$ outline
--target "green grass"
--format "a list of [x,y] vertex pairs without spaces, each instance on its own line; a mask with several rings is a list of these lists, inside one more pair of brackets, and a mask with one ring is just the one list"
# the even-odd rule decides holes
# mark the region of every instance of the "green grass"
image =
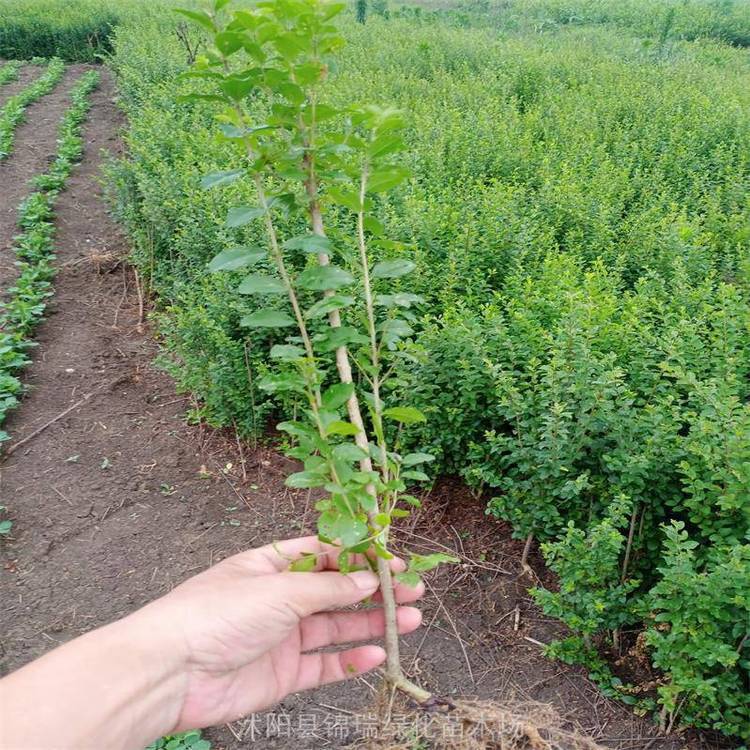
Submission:
[[9,61],[0,67],[0,86],[18,79],[21,63],[17,61]]

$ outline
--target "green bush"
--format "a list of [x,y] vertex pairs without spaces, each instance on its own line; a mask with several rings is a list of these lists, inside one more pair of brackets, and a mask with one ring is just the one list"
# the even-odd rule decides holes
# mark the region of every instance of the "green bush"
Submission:
[[[116,26],[127,18],[145,15],[155,5],[142,0],[120,0],[116,3],[99,0],[78,0],[74,3],[61,2],[57,0],[36,0],[20,3],[15,0],[0,0],[0,58],[29,60],[36,57],[57,57],[67,62],[95,62],[112,51],[111,35]],[[157,0],[156,6],[169,7],[161,1]]]
[[[650,15],[643,0],[620,4],[571,1],[566,7],[586,10],[576,20],[555,0],[511,2],[501,31],[482,28],[492,7],[465,15],[404,12],[369,17],[364,29],[349,16],[345,57],[329,83],[337,104],[360,99],[394,102],[411,112],[409,164],[416,176],[375,206],[393,241],[380,248],[382,258],[415,257],[420,267],[410,282],[422,298],[412,304],[414,336],[397,352],[405,363],[395,386],[428,416],[408,437],[438,457],[434,471],[457,473],[489,495],[489,511],[513,524],[516,536],[535,535],[560,578],[560,590],[536,593],[546,608],[568,623],[585,648],[567,649],[566,658],[600,659],[595,652],[613,632],[654,612],[666,614],[652,637],[655,665],[665,673],[660,705],[677,721],[741,735],[740,709],[748,700],[746,658],[725,665],[725,679],[717,680],[690,641],[719,638],[699,614],[686,631],[672,616],[662,593],[677,573],[662,529],[673,521],[684,524],[700,547],[692,554],[692,576],[698,582],[736,562],[748,540],[750,502],[748,398],[750,394],[750,121],[750,73],[744,53],[717,42],[723,35],[699,31],[703,11],[715,18],[712,4],[682,3],[666,27],[666,0]],[[255,309],[251,300],[234,301],[238,277],[205,278],[205,265],[220,249],[259,240],[253,229],[224,227],[227,207],[254,200],[252,188],[238,182],[223,192],[200,190],[201,176],[227,167],[227,147],[213,136],[210,110],[180,95],[201,90],[199,82],[175,79],[190,57],[171,16],[155,14],[147,25],[125,22],[115,31],[113,59],[123,106],[129,117],[128,158],[110,166],[113,201],[134,242],[134,260],[157,299],[165,359],[179,386],[197,397],[195,417],[251,435],[262,431],[266,418],[295,406],[255,388],[267,367],[263,354],[273,341],[238,327],[240,317]],[[739,613],[736,589],[716,588],[716,611]],[[348,219],[330,214],[329,230],[347,253]],[[697,711],[700,691],[691,680],[712,680],[711,705]],[[659,639],[682,638],[673,661]],[[737,3],[729,15],[741,30],[745,10]],[[740,630],[725,641],[747,647]]]
[[656,622],[647,632],[647,640],[653,648],[653,663],[668,675],[667,682],[658,689],[663,707],[662,720],[671,727],[676,719],[687,724],[710,727],[746,741],[750,740],[750,702],[746,699],[750,674],[750,638],[747,631],[750,618],[750,545],[742,544],[731,547],[712,547],[699,549],[699,543],[689,537],[682,521],[667,526],[663,564],[660,568],[661,579],[650,593]]

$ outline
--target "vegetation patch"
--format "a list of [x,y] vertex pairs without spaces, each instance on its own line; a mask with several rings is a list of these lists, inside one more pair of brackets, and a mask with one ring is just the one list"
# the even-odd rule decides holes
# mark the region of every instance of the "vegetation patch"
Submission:
[[[371,265],[386,270],[373,283],[383,316],[401,320],[384,354],[395,366],[380,395],[415,419],[399,435],[399,455],[435,456],[416,472],[458,474],[487,501],[488,512],[510,523],[530,553],[540,548],[559,585],[533,591],[544,611],[566,623],[571,635],[549,648],[550,656],[586,665],[607,693],[658,715],[665,729],[689,724],[748,740],[750,667],[750,440],[750,124],[750,71],[743,47],[750,36],[747,3],[731,2],[509,0],[441,12],[408,9],[344,15],[341,61],[326,71],[327,103],[335,114],[356,114],[363,99],[410,111],[389,189],[367,197]],[[265,138],[266,125],[274,132],[303,104],[295,82],[278,80],[277,98],[259,95],[252,67],[214,71],[213,64],[245,49],[262,66],[265,53],[230,29],[218,37],[214,14],[228,13],[221,1],[207,14],[191,9],[196,28],[166,9],[122,17],[111,38],[122,104],[130,119],[128,158],[109,166],[112,200],[135,245],[133,257],[149,293],[156,295],[166,368],[198,401],[190,417],[257,438],[270,417],[308,414],[311,382],[327,395],[335,367],[327,361],[305,371],[305,334],[289,341],[288,323],[298,323],[276,259],[268,254],[268,215],[283,240],[291,279],[303,279],[300,295],[314,341],[326,344],[326,315],[335,311],[354,334],[366,322],[365,283],[351,271],[360,251],[357,228],[362,201],[335,169],[321,177],[326,235],[335,246],[337,268],[322,273],[309,258],[322,249],[299,199],[304,173],[287,151],[294,138],[246,163],[237,160],[237,141]],[[310,446],[310,425],[287,420],[290,444],[309,464],[295,482],[320,483],[328,447]],[[241,103],[252,124],[224,115],[217,138],[215,108],[229,97]],[[330,151],[343,161],[357,152],[346,139],[363,124],[355,121]],[[366,388],[372,363],[364,362],[351,386]],[[342,529],[359,543],[363,526],[353,522]],[[322,424],[327,430],[351,430],[349,419]],[[633,680],[634,663],[645,664],[649,679]],[[364,426],[377,435],[377,417],[367,415]],[[282,175],[269,169],[280,158],[288,162]],[[196,62],[202,75],[179,76]]]
[[26,108],[32,103],[51,91],[61,79],[64,72],[64,63],[58,59],[51,59],[47,65],[46,69],[37,79],[21,92],[8,98],[0,110],[0,161],[8,157],[12,150],[15,132],[19,124],[24,121]]
[[4,85],[17,79],[21,67],[21,63],[17,61],[7,61],[0,69],[0,85]]
[[[99,82],[99,74],[94,70],[83,75],[71,93],[72,105],[66,113],[60,126],[57,157],[48,172],[34,179],[36,190],[20,206],[19,225],[22,231],[15,239],[14,251],[18,262],[19,273],[14,286],[7,291],[7,301],[0,303],[0,427],[8,413],[16,404],[24,388],[18,376],[22,368],[30,362],[29,351],[34,345],[31,335],[44,313],[47,298],[52,295],[52,280],[54,276],[54,207],[55,201],[68,176],[80,157],[83,149],[81,127],[89,108],[89,95]],[[10,436],[0,429],[0,443]]]

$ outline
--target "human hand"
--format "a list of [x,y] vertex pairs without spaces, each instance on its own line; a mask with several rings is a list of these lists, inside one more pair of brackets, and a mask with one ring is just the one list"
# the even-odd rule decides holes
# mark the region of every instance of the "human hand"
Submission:
[[[155,623],[168,623],[171,640],[169,648],[178,650],[183,689],[179,697],[176,731],[224,723],[275,704],[291,693],[350,678],[375,668],[385,660],[385,651],[379,646],[367,645],[336,652],[317,652],[329,646],[380,638],[384,632],[383,610],[338,611],[375,594],[379,583],[375,574],[364,570],[345,575],[337,570],[337,550],[321,543],[315,536],[291,540],[234,555],[179,586],[169,594],[144,608],[138,615]],[[399,632],[409,633],[421,625],[421,613],[414,607],[397,608]],[[315,572],[289,572],[289,558],[299,558],[304,553],[319,554]],[[400,604],[417,600],[424,591],[422,584],[416,588],[396,586],[396,599]],[[392,568],[396,572],[404,569],[404,561],[393,559]]]

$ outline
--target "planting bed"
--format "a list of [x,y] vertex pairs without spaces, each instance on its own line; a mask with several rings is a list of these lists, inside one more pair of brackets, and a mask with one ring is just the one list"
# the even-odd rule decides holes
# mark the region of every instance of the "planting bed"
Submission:
[[[592,3],[588,0],[515,0],[389,8],[374,1],[364,27],[349,8],[339,18],[345,49],[330,68],[301,62],[283,34],[261,39],[205,34],[226,19],[223,0],[192,29],[169,8],[131,0],[113,13],[104,0],[92,0],[43,22],[58,0],[34,0],[22,14],[0,0],[0,55],[56,55],[0,69],[0,654],[0,675],[67,640],[127,613],[234,551],[317,530],[350,546],[382,542],[406,553],[449,553],[459,561],[428,573],[423,628],[405,639],[403,664],[409,678],[441,695],[486,698],[534,713],[527,701],[540,701],[602,746],[622,749],[734,747],[748,738],[750,519],[750,202],[747,45],[750,17],[736,0],[671,0]],[[375,675],[288,699],[270,713],[204,732],[215,748],[343,746],[372,729],[356,718],[380,701]],[[400,457],[387,453],[381,415],[403,424],[404,479],[435,484],[386,538],[400,492]],[[323,303],[349,326],[367,320],[365,340],[347,332],[355,384],[328,357]],[[272,60],[261,88],[229,73],[246,58]],[[216,70],[204,79],[176,75],[214,42]],[[306,312],[299,339],[288,335],[287,295]],[[376,435],[381,485],[367,475],[367,430]],[[284,457],[273,422],[284,419],[296,455],[305,468]],[[300,6],[272,2],[267,11],[302,27]],[[217,127],[216,114],[230,99],[235,122],[257,128]],[[307,84],[285,81],[286,54],[299,65]],[[358,398],[373,409],[362,430],[351,402]],[[407,114],[383,116],[378,105],[401,107]],[[380,389],[379,366],[396,376]]]
[[[288,462],[268,447],[238,451],[230,435],[184,424],[185,399],[176,397],[171,380],[152,366],[157,347],[149,331],[139,323],[139,302],[125,242],[108,215],[100,186],[101,148],[118,153],[121,119],[114,103],[112,78],[104,72],[104,83],[93,95],[84,158],[57,201],[57,279],[49,319],[38,329],[39,348],[25,378],[32,390],[6,424],[14,445],[91,392],[94,396],[0,462],[0,496],[11,511],[14,532],[2,545],[0,582],[3,673],[14,669],[72,637],[121,616],[230,553],[312,529],[314,519],[307,494],[283,486]],[[438,690],[497,699],[546,701],[610,748],[683,747],[683,741],[654,738],[654,726],[601,696],[580,669],[557,665],[542,657],[539,644],[559,633],[559,626],[543,617],[530,600],[517,562],[521,547],[504,524],[487,522],[480,505],[458,482],[443,481],[433,492],[428,511],[396,535],[418,550],[439,549],[428,539],[440,539],[463,560],[461,565],[430,577],[423,629],[407,639],[407,661],[415,678]],[[304,727],[294,746],[313,748],[341,744],[352,711],[367,710],[373,698],[366,678],[351,686],[335,686],[289,699],[277,710],[290,716],[291,727]],[[29,144],[30,129],[18,131],[16,152],[2,167],[2,203],[19,201],[27,180],[49,157]],[[254,733],[267,734],[265,717],[208,731],[216,747],[243,748]],[[53,126],[65,107],[65,93],[83,69],[69,68],[61,90],[35,104],[35,120]],[[274,736],[254,741],[257,747],[289,747],[283,720]]]

